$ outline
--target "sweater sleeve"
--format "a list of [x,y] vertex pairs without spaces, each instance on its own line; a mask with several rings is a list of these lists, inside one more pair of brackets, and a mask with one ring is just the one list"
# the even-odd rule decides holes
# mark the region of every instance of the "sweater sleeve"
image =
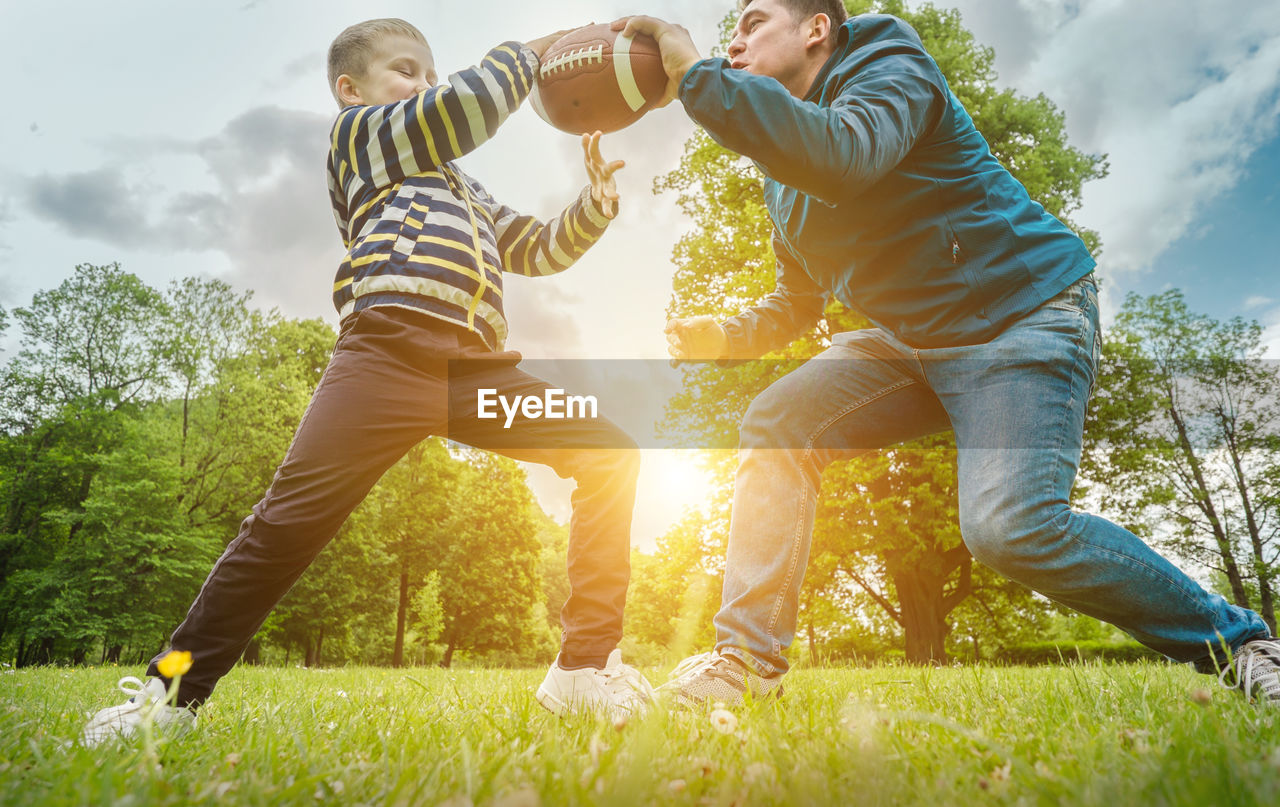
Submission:
[[775,79],[732,69],[724,59],[706,59],[694,65],[682,80],[678,94],[689,116],[720,144],[755,161],[768,177],[831,205],[856,195],[891,171],[939,120],[946,105],[946,94],[926,53],[894,51],[863,66],[842,82],[828,106],[794,97]]
[[496,202],[486,194],[484,198],[493,221],[499,255],[504,271],[527,276],[543,276],[560,272],[572,265],[603,235],[610,221],[595,204],[588,185],[558,217],[545,223],[532,216],[523,215],[512,209]]
[[756,358],[787,345],[813,326],[821,315],[825,304],[826,294],[803,270],[782,241],[774,234],[773,246],[777,260],[775,289],[756,306],[722,323],[728,338],[728,363]]
[[347,172],[354,172],[363,183],[378,188],[389,187],[409,176],[433,170],[471,151],[493,136],[497,129],[528,95],[539,63],[534,52],[518,42],[507,42],[488,52],[479,65],[454,73],[448,80],[401,102],[378,106],[351,106],[340,111],[331,133],[332,160],[338,185],[345,185]]

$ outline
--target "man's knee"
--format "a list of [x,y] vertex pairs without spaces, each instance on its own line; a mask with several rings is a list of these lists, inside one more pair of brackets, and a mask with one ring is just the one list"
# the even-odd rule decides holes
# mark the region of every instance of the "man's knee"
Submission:
[[987,501],[961,502],[960,521],[962,537],[970,552],[976,560],[1008,577],[1025,582],[1052,561],[1068,538],[1068,525],[1071,511],[1065,503],[1034,505],[1022,502],[995,499]]
[[739,444],[740,449],[769,448],[803,448],[805,437],[794,426],[794,409],[797,403],[792,384],[788,383],[788,377],[784,376],[755,397],[750,404],[743,418],[740,429]]

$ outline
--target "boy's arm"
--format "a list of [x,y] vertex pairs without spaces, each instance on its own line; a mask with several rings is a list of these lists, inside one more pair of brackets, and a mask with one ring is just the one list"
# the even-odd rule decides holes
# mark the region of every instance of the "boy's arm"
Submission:
[[389,187],[411,175],[430,171],[469,152],[488,139],[529,94],[538,66],[538,57],[532,48],[514,41],[501,44],[489,52],[478,65],[453,74],[448,80],[404,101],[380,106],[355,106],[342,109],[333,127],[331,146],[339,182],[345,182],[345,172],[355,172],[364,183],[377,187]]
[[585,186],[576,200],[555,219],[545,223],[532,216],[523,215],[488,198],[495,228],[499,255],[504,271],[527,276],[540,276],[558,273],[568,268],[593,244],[601,238],[610,220],[593,197],[590,186]]

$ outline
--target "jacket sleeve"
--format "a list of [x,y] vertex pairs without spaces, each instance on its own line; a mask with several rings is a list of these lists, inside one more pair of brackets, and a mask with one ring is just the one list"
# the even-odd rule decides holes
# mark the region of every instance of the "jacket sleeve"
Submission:
[[364,183],[379,188],[392,186],[408,176],[432,170],[471,151],[493,136],[497,129],[528,95],[539,63],[534,52],[518,42],[507,42],[488,52],[479,65],[454,73],[449,79],[406,100],[382,106],[356,106],[343,108],[334,124],[331,137],[332,161],[339,186],[347,182],[346,172],[354,172]]
[[572,265],[603,235],[610,221],[596,205],[587,185],[573,203],[552,221],[545,223],[532,216],[523,215],[504,205],[497,203],[486,193],[483,197],[493,221],[499,257],[504,271],[527,276],[542,276],[558,273]]
[[887,174],[937,124],[946,106],[947,94],[926,54],[899,50],[864,65],[843,82],[828,107],[794,97],[775,79],[732,69],[724,59],[706,59],[694,65],[682,80],[678,94],[689,116],[722,146],[753,159],[765,174],[776,181],[829,204],[852,197]]
[[773,350],[784,347],[811,328],[822,314],[827,295],[803,270],[783,242],[774,234],[773,247],[777,258],[775,290],[769,294],[756,306],[722,323],[728,338],[728,363],[757,358]]

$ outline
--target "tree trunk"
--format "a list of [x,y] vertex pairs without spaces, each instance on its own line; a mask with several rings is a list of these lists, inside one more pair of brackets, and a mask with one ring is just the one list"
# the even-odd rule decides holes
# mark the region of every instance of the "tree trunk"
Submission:
[[304,667],[311,668],[315,666],[315,661],[314,646],[309,636],[305,642]]
[[402,570],[399,581],[399,597],[393,655],[392,666],[398,668],[403,666],[404,639],[409,599],[409,576],[407,570]]
[[947,663],[945,642],[949,629],[943,609],[942,581],[918,571],[907,571],[893,576],[894,584],[898,594],[900,616],[905,635],[905,653],[907,662],[916,664]]
[[[904,630],[906,661],[918,664],[946,664],[948,659],[944,644],[951,628],[945,617],[972,592],[972,559],[966,547],[962,544],[932,557],[928,563],[903,564],[898,558],[885,566],[897,591],[899,604],[897,620]],[[958,569],[961,574],[951,590],[946,590],[947,579]]]
[[1197,506],[1209,521],[1230,586],[1235,604],[1248,609],[1249,603],[1239,568],[1232,552],[1230,543],[1212,500],[1199,460],[1196,456],[1181,415],[1174,406],[1169,406],[1168,413],[1178,432],[1179,445],[1190,468],[1196,485]]
[[319,631],[316,641],[314,662],[316,667],[320,667],[322,663],[322,647],[325,631],[323,625],[319,630]]
[[1257,521],[1244,472],[1234,429],[1228,428],[1229,423],[1224,413],[1218,413],[1225,434],[1233,468],[1233,473],[1244,511],[1251,544],[1254,575],[1259,587],[1261,611],[1261,615],[1268,625],[1271,635],[1276,635],[1276,626],[1274,596],[1264,551],[1264,544]]
[[451,637],[448,641],[445,653],[442,662],[442,666],[446,668],[451,667],[452,660],[456,644],[455,640]]
[[122,644],[115,644],[106,649],[105,661],[109,663],[119,663],[123,649]]

